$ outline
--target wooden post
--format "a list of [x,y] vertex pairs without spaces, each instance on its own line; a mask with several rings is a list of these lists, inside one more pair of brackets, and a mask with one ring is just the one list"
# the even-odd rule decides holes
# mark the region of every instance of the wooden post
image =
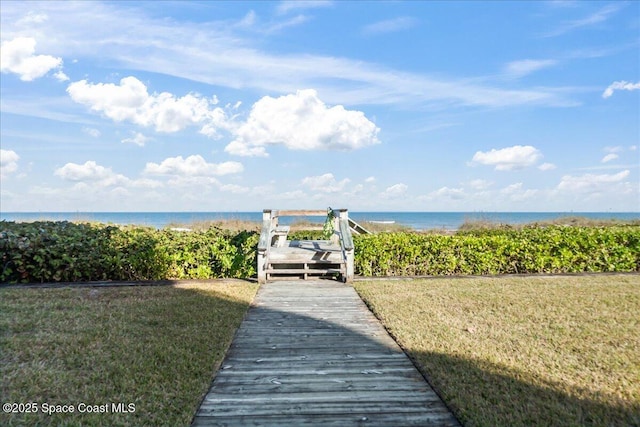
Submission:
[[340,216],[339,218],[340,211],[338,210],[332,210],[333,217],[332,222],[333,232],[329,240],[332,244],[336,245],[340,245],[340,239],[341,241],[340,232],[340,224],[339,226]]
[[352,283],[354,276],[354,247],[351,232],[349,225],[348,210],[346,209],[339,209],[339,227],[342,246],[344,252],[346,273],[342,280],[346,283]]
[[263,224],[258,245],[257,258],[257,269],[258,283],[262,284],[266,283],[267,277],[266,272],[269,247],[271,246],[270,238],[272,223],[271,210],[264,209],[263,214]]
[[[354,248],[347,209],[336,209],[331,211],[333,233],[329,242],[322,240],[301,241],[294,245],[288,245],[286,240],[290,227],[278,225],[279,216],[321,216],[326,215],[328,211],[310,210],[278,210],[264,209],[263,214],[263,223],[257,250],[257,274],[259,283],[263,284],[275,277],[303,276],[306,280],[307,276],[334,274],[339,271],[340,276],[344,282],[352,282],[354,275]],[[313,263],[313,267],[308,266]]]

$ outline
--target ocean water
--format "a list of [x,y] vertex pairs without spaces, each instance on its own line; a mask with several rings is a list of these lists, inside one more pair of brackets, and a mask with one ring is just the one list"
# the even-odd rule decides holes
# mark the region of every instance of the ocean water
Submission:
[[[555,219],[570,216],[577,216],[595,219],[603,219],[640,220],[640,212],[631,213],[609,212],[349,212],[349,216],[357,222],[368,221],[377,221],[392,222],[420,230],[440,229],[447,230],[456,230],[466,221],[488,221],[507,224],[518,224]],[[162,228],[172,225],[187,225],[195,222],[217,220],[238,220],[260,222],[262,218],[262,212],[18,212],[0,212],[0,221],[28,222],[50,220],[54,221],[97,222],[124,225],[139,225]],[[298,218],[284,217],[280,222],[286,226]],[[324,221],[324,217],[308,217],[309,220],[321,223]]]

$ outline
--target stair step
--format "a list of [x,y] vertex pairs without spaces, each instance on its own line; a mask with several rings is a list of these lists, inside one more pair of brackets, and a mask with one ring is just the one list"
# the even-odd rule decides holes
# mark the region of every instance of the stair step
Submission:
[[288,264],[308,264],[315,265],[338,264],[343,264],[343,261],[339,260],[319,259],[307,259],[303,260],[297,259],[275,259],[269,258],[269,264],[273,265]]
[[339,274],[344,273],[343,269],[337,268],[329,268],[325,269],[269,269],[265,270],[266,273],[271,275],[276,274]]

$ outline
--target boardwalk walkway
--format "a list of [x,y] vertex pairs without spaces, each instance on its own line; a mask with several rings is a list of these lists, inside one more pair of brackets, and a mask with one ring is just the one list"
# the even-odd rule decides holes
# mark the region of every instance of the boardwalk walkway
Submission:
[[194,419],[193,426],[246,426],[250,425],[295,426],[315,425],[356,426],[409,426],[459,426],[457,421],[350,286],[334,281],[280,281],[263,284],[236,335],[224,362]]

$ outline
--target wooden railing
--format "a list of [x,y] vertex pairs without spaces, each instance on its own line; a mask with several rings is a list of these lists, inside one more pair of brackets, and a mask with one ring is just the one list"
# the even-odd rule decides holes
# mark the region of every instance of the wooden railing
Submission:
[[354,271],[354,246],[351,231],[351,223],[356,224],[348,218],[348,209],[318,210],[277,210],[265,209],[263,212],[263,223],[260,237],[258,245],[257,264],[258,279],[259,283],[265,283],[267,279],[266,271],[270,253],[273,247],[281,246],[286,238],[289,228],[279,226],[279,217],[286,216],[327,216],[331,211],[333,218],[333,227],[334,231],[331,241],[339,245],[341,250],[346,272],[342,281],[349,282],[353,281]]
[[348,283],[352,282],[354,275],[354,246],[349,222],[348,213],[346,209],[340,210],[338,218],[340,238],[340,241],[343,255],[345,262],[346,272],[344,281]]

